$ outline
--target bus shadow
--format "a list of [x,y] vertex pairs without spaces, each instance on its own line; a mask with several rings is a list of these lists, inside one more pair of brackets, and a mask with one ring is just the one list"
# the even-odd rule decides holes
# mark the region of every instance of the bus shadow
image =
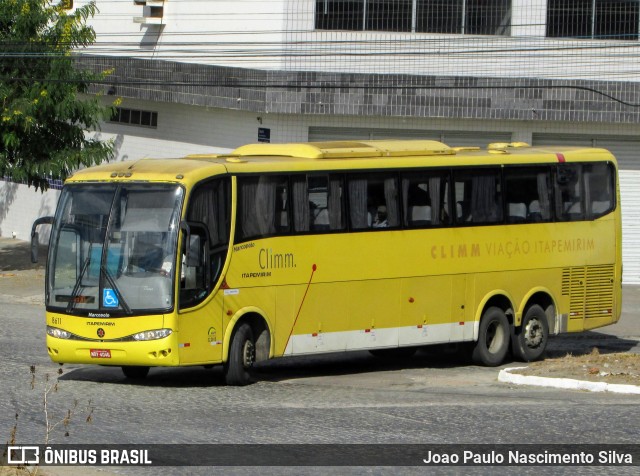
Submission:
[[[375,357],[367,351],[358,351],[305,356],[285,357],[258,364],[255,369],[255,381],[274,382],[299,378],[350,375],[424,367],[443,368],[471,365],[466,357],[455,352],[446,355],[431,348],[419,351],[411,358]],[[203,366],[172,368],[153,367],[145,379],[130,379],[125,377],[120,367],[100,366],[85,366],[69,369],[58,378],[63,381],[71,381],[154,387],[177,388],[202,388],[226,386],[222,366],[218,365],[207,369]]]
[[59,377],[59,380],[138,386],[172,388],[203,388],[224,386],[225,383],[221,365],[213,368],[195,367],[167,368],[158,367],[152,368],[146,378],[140,379],[132,379],[125,377],[120,367],[98,366],[89,366],[73,369]]
[[460,347],[444,346],[430,346],[419,350],[411,357],[375,356],[367,351],[358,351],[310,356],[288,357],[268,362],[257,366],[257,380],[275,382],[299,378],[339,376],[423,368],[439,369],[464,367],[472,365],[468,349]]
[[[366,351],[302,357],[289,357],[268,362],[259,366],[258,380],[274,382],[299,378],[351,375],[375,372],[415,369],[461,369],[478,367],[471,360],[472,343],[453,345],[434,345],[420,348],[414,356],[402,358],[376,357]],[[587,332],[554,336],[550,339],[545,358],[565,357],[568,353],[575,356],[591,354],[595,346],[601,354],[625,353],[635,349],[640,352],[640,341],[623,338],[592,331]],[[521,363],[508,354],[503,364],[509,365]]]
[[640,346],[639,341],[593,331],[586,331],[581,333],[569,334],[563,334],[551,337],[546,353],[547,358],[563,357],[569,354],[576,356],[584,355],[592,353],[593,349],[597,347],[599,354],[622,353],[628,352],[635,348]]
[[[377,357],[366,351],[345,352],[281,358],[258,364],[255,368],[255,381],[260,382],[277,382],[294,379],[350,375],[424,368],[435,369],[462,369],[466,367],[475,367],[470,358],[471,347],[468,343],[458,345],[435,345],[421,348],[411,357]],[[125,377],[120,367],[90,366],[71,369],[58,378],[62,380],[154,387],[179,388],[195,388],[220,387],[225,385],[223,370],[221,365],[212,368],[198,367],[164,368],[152,368],[145,379],[130,379]],[[551,337],[545,357],[550,358],[564,357],[568,354],[576,356],[590,354],[595,346],[601,354],[628,352],[640,346],[640,342],[592,331],[581,333],[560,335]],[[509,364],[515,362],[509,354],[504,364]]]

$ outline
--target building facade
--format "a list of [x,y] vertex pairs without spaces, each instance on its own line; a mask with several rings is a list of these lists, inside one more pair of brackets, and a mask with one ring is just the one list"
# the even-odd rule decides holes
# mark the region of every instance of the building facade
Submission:
[[[494,142],[524,141],[536,145],[570,144],[608,147],[620,160],[623,215],[624,281],[640,283],[640,67],[640,2],[598,0],[266,0],[96,0],[100,13],[90,21],[97,33],[97,44],[77,55],[81,66],[111,73],[105,83],[94,87],[107,101],[121,99],[117,114],[97,133],[116,142],[117,160],[183,155],[188,153],[225,151],[246,143],[344,139],[421,138],[440,140],[452,146],[485,145]],[[10,217],[25,217],[17,208],[21,200],[0,210],[0,234],[7,237],[15,227]]]

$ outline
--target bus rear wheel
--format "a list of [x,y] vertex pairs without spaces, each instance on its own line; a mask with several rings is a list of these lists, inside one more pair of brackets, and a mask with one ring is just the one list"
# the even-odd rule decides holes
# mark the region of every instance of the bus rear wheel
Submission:
[[522,324],[516,333],[513,345],[513,354],[519,360],[526,362],[534,361],[540,359],[545,352],[548,341],[548,336],[549,332],[546,314],[540,305],[532,305],[526,312],[522,320]]
[[227,362],[224,364],[225,378],[227,385],[242,386],[251,383],[252,377],[251,369],[256,359],[256,354],[255,343],[252,329],[249,324],[243,322],[236,330],[232,338]]
[[474,363],[492,367],[500,365],[503,361],[509,349],[510,337],[510,330],[509,323],[504,311],[497,307],[490,307],[483,314],[480,322],[478,340],[475,345],[472,352],[472,359]]
[[147,366],[122,366],[122,370],[126,378],[131,379],[140,380],[146,378],[149,372],[150,368]]

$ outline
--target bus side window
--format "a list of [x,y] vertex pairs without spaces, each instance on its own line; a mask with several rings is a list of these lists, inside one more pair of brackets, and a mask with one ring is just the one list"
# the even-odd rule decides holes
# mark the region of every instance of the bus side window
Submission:
[[581,164],[561,164],[556,168],[555,184],[556,216],[561,221],[573,221],[584,220],[585,216],[583,202],[582,169]]
[[608,213],[613,210],[615,201],[613,173],[613,168],[610,164],[604,163],[596,164],[584,164],[583,168],[585,181],[585,196],[589,217],[593,219],[598,218]]
[[530,167],[513,166],[505,168],[505,198],[507,206],[507,222],[512,223],[537,222],[547,222],[551,220],[550,183],[550,169],[546,167]]
[[448,175],[441,172],[427,174],[423,173],[415,173],[403,174],[402,181],[402,191],[405,226],[411,227],[439,226],[448,224],[450,214],[447,209]]
[[308,198],[310,211],[309,214],[309,227],[311,231],[324,231],[329,230],[328,201],[328,180],[326,176],[310,176],[307,178],[308,186]]
[[502,221],[502,207],[500,173],[499,169],[478,168],[480,169],[462,169],[454,171],[454,184],[455,202],[459,207],[458,224],[483,224],[498,223]]
[[[238,225],[237,235],[239,240],[245,240],[267,236],[272,236],[278,233],[288,232],[289,228],[288,219],[288,205],[290,201],[288,195],[288,178],[283,176],[262,175],[258,176],[242,177],[238,179],[239,190]],[[283,211],[285,218],[283,222]]]
[[[180,309],[191,307],[203,301],[211,289],[210,273],[206,272],[209,261],[207,254],[208,248],[204,226],[193,226],[192,233],[189,237],[189,243],[183,243],[182,251],[180,255],[182,260],[181,267],[179,303]],[[189,255],[187,255],[187,246],[189,249]]]
[[339,230],[343,229],[342,181],[341,176],[329,176],[325,175],[313,176],[308,176],[308,186],[310,209],[310,229],[313,231],[322,231]]
[[312,205],[309,200],[309,189],[306,175],[300,174],[302,175],[295,175],[291,177],[291,190],[292,194],[291,201],[292,201],[293,231],[300,233],[304,233],[309,231],[312,217]]
[[289,209],[290,205],[290,197],[288,180],[284,180],[284,181],[276,185],[276,228],[279,233],[287,233],[290,229]]
[[372,174],[353,174],[348,179],[349,209],[349,216],[352,229],[357,230],[379,228],[395,228],[400,226],[398,195],[398,184],[395,174],[374,173]]

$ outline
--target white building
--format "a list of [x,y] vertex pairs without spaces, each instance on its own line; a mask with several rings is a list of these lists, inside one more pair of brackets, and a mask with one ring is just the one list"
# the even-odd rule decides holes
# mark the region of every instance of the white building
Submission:
[[[110,98],[122,98],[118,117],[102,126],[101,137],[116,139],[117,160],[184,155],[188,153],[228,150],[242,144],[261,140],[275,142],[335,139],[434,138],[451,145],[485,145],[492,142],[524,141],[536,145],[568,144],[604,146],[615,152],[621,167],[625,282],[640,282],[640,94],[640,1],[592,0],[96,0],[100,13],[90,22],[97,32],[97,44],[81,54],[80,63],[101,71],[113,70],[108,83],[95,87]],[[19,185],[0,182],[0,196],[14,196],[0,207],[0,235],[7,236],[17,230],[19,238],[27,239],[32,219],[55,206],[56,190],[41,196]],[[86,0],[75,0],[76,7]]]

